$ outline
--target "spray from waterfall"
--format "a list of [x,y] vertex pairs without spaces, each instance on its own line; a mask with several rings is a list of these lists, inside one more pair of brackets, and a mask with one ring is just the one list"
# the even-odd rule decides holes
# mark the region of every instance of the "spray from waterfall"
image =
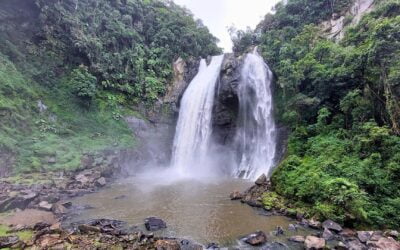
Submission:
[[256,178],[263,173],[268,174],[273,166],[276,148],[275,133],[275,124],[273,118],[273,109],[271,85],[273,78],[273,74],[262,58],[255,49],[252,53],[247,54],[244,63],[241,74],[241,81],[238,87],[239,107],[239,112],[235,142],[238,151],[239,165],[235,172],[235,176],[241,178],[252,179]]
[[180,108],[179,116],[177,124],[173,147],[172,162],[172,166],[180,175],[187,176],[199,176],[210,172],[210,165],[207,161],[207,156],[210,143],[210,138],[212,130],[212,110],[214,102],[216,86],[218,81],[224,56],[222,55],[213,57],[209,66],[207,66],[205,60],[201,60],[198,73],[189,85],[182,98]]

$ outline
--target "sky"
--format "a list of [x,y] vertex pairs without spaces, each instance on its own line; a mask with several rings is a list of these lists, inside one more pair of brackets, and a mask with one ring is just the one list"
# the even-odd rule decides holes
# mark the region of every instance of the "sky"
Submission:
[[231,52],[232,48],[232,43],[229,35],[228,28],[233,25],[238,29],[244,30],[248,27],[254,29],[256,26],[272,8],[280,0],[174,0],[174,2],[189,9],[193,13],[195,17],[202,20],[204,24],[208,27],[212,34],[220,40],[219,46],[223,48],[225,52]]

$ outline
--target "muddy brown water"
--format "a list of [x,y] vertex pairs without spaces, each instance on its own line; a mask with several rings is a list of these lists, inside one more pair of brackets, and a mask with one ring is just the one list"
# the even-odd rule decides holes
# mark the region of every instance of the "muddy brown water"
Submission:
[[[301,229],[294,233],[287,230],[289,224],[295,222],[284,216],[266,216],[264,211],[253,208],[238,201],[230,201],[229,194],[234,190],[243,191],[253,184],[244,180],[232,179],[220,179],[206,182],[194,180],[184,180],[171,182],[167,179],[156,180],[144,177],[136,177],[119,181],[100,191],[77,198],[72,201],[77,206],[92,206],[92,209],[83,210],[72,217],[74,221],[101,218],[105,218],[122,220],[144,229],[144,219],[152,215],[163,219],[167,224],[167,229],[155,233],[155,235],[185,238],[206,245],[211,242],[220,244],[222,246],[237,246],[243,244],[238,239],[257,230],[262,230],[269,235],[269,241],[277,241],[291,244],[285,239],[292,235],[307,235],[306,231]],[[278,225],[285,230],[285,236],[275,237],[272,233]],[[289,248],[297,248],[295,244]]]

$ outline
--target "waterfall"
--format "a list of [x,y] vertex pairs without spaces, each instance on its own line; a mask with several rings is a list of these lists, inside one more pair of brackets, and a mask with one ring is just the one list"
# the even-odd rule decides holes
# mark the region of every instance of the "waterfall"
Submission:
[[200,171],[205,172],[207,168],[207,163],[205,162],[210,141],[210,137],[212,130],[212,126],[211,121],[216,87],[220,72],[224,56],[220,55],[212,58],[210,65],[207,66],[205,60],[201,60],[198,73],[189,85],[182,98],[180,108],[179,116],[177,124],[173,147],[172,162],[171,160],[172,167],[182,175],[192,175]]
[[256,178],[263,173],[268,174],[274,162],[276,148],[275,135],[275,126],[273,118],[273,110],[271,84],[274,76],[262,58],[255,49],[253,53],[247,54],[241,73],[241,81],[238,87],[239,107],[239,114],[237,124],[237,129],[235,139],[235,144],[238,150],[239,165],[234,174],[238,177],[252,179]]

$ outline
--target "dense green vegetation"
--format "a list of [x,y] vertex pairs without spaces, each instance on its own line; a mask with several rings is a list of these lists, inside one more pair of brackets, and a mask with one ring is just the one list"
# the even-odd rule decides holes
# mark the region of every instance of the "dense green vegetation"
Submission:
[[[236,51],[241,51],[249,45],[259,44],[264,57],[276,75],[277,85],[275,93],[277,119],[291,129],[286,158],[273,174],[272,179],[275,192],[283,197],[290,206],[294,206],[307,212],[310,217],[329,218],[352,225],[366,225],[380,227],[400,227],[400,129],[400,64],[400,2],[396,0],[379,1],[373,12],[365,16],[357,26],[348,28],[344,40],[337,42],[326,39],[317,24],[328,18],[334,13],[343,14],[351,1],[289,0],[287,5],[277,5],[276,15],[268,15],[258,28],[256,33],[247,32],[239,34],[236,38],[243,37],[247,39],[236,40]],[[264,203],[270,206],[273,200],[280,200],[275,196],[265,196]]]
[[0,3],[0,176],[4,171],[1,159],[5,156],[10,159],[15,171],[70,169],[79,168],[82,154],[109,149],[129,148],[135,145],[135,139],[122,118],[127,115],[136,115],[135,107],[153,104],[162,95],[172,76],[172,62],[179,57],[185,58],[211,55],[221,52],[216,45],[216,40],[199,21],[195,21],[187,11],[168,1],[148,0],[123,0],[43,1],[5,0]]

